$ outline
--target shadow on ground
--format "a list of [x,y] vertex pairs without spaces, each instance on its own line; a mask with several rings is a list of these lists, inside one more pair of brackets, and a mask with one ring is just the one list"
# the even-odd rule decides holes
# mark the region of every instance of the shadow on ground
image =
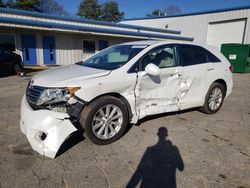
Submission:
[[[83,135],[85,131],[84,130],[79,123],[75,124],[77,131],[70,135],[70,137],[63,143],[58,152],[56,156],[57,157],[58,157],[71,148],[86,139],[85,138]],[[155,119],[160,118],[165,116],[169,116],[173,115],[186,113],[189,112],[199,110],[196,108],[192,109],[182,111],[166,113],[149,116],[146,117],[139,121],[135,126],[139,126],[146,121]],[[124,133],[121,137],[120,139],[128,133],[133,126],[133,125],[129,123]],[[166,140],[167,142],[165,143],[171,144],[171,141],[167,140]],[[159,128],[159,131],[163,131],[164,130],[160,130]],[[167,133],[167,129],[165,128],[166,129],[166,133]],[[159,137],[160,132],[158,134]],[[161,139],[165,139],[165,136],[164,138]],[[167,135],[166,136],[167,138]],[[159,138],[160,140],[160,137]]]
[[55,157],[56,158],[58,157],[70,149],[74,146],[83,141],[84,140],[86,139],[83,137],[83,133],[82,132],[78,130],[79,131],[76,131],[70,135],[68,139],[65,140],[63,144],[62,144]]
[[181,156],[177,146],[173,145],[171,141],[167,139],[168,135],[168,130],[164,127],[160,127],[158,133],[159,141],[153,146],[148,147],[145,152],[136,170],[128,183],[126,187],[131,188],[137,187],[140,183],[140,188],[152,187],[162,188],[160,187],[168,188],[176,188],[176,170],[183,171],[184,169],[184,163]]

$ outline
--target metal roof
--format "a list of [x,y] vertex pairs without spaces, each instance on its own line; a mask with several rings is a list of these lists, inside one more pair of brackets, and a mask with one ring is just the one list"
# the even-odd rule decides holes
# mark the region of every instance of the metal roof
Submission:
[[250,6],[244,6],[240,7],[228,8],[223,9],[219,9],[207,11],[204,11],[192,13],[181,14],[169,16],[158,16],[146,17],[130,19],[124,19],[121,21],[125,21],[142,20],[153,19],[166,18],[183,17],[187,16],[191,16],[207,14],[218,13],[223,12],[234,11],[241,10],[250,9]]
[[121,28],[135,29],[142,30],[158,32],[164,33],[179,34],[182,32],[180,31],[154,28],[142,26],[138,26],[126,24],[110,22],[93,20],[83,18],[79,17],[62,16],[36,12],[21,10],[5,8],[0,8],[0,12],[2,13],[11,14],[22,15],[34,17],[43,18],[53,19],[57,20],[68,21],[83,23],[95,24],[100,25],[111,26]]
[[[48,29],[60,29],[72,31],[91,32],[102,34],[113,34],[129,36],[148,38],[168,39],[189,41],[193,41],[193,38],[186,37],[175,35],[170,34],[181,34],[177,31],[169,32],[170,30],[161,29],[129,25],[125,24],[112,23],[108,22],[97,21],[85,19],[75,18],[45,14],[20,10],[0,8],[0,13],[4,13],[0,17],[0,22],[8,24],[15,24],[14,27],[18,27],[18,25],[22,26],[40,27]],[[58,23],[58,20],[63,21]],[[26,15],[23,18],[24,13]],[[46,17],[48,19],[42,19]],[[7,25],[6,27],[12,27]],[[155,32],[149,32],[153,30]],[[18,16],[11,16],[16,15]]]
[[66,29],[81,31],[87,31],[99,33],[119,34],[122,35],[135,36],[152,38],[169,39],[178,40],[193,41],[193,38],[177,36],[162,34],[147,33],[141,32],[130,31],[122,30],[108,29],[104,28],[92,27],[83,26],[67,24],[58,23],[54,23],[45,21],[38,21],[26,19],[13,18],[7,17],[0,17],[0,22],[7,23],[17,24],[34,26],[38,26],[47,28]]

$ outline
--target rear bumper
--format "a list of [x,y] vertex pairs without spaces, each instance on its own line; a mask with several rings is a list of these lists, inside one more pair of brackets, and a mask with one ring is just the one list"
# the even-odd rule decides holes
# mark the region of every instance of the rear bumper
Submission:
[[68,118],[69,118],[69,115],[65,113],[61,113],[48,110],[38,110],[34,111],[27,102],[25,95],[22,100],[21,107],[21,112],[20,129],[26,136],[33,149],[42,155],[52,158],[56,158],[55,157],[61,145],[68,136],[72,133],[77,130]]
[[227,92],[225,98],[226,98],[232,93],[233,85],[233,80],[232,73],[231,73],[226,77],[227,83],[226,81],[227,87]]

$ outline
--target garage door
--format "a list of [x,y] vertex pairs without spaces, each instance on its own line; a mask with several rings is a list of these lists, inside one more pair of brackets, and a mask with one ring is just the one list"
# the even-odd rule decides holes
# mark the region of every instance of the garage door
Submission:
[[244,38],[244,32],[245,28],[246,20],[241,20],[239,21],[224,22],[218,23],[211,23],[208,25],[207,38],[207,44],[213,46],[217,47],[220,49],[222,43],[242,43]]

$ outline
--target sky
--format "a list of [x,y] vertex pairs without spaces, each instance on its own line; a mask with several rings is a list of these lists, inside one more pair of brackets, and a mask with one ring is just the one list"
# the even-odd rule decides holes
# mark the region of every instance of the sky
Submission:
[[[153,10],[158,9],[162,9],[166,8],[169,4],[173,4],[178,6],[181,10],[182,12],[180,13],[190,13],[204,11],[220,9],[226,8],[230,8],[244,6],[250,6],[250,0],[199,0],[201,1],[193,0],[116,0],[119,5],[120,10],[124,12],[125,14],[124,18],[127,19],[136,18],[140,18],[145,17],[145,15],[152,12]],[[63,4],[66,11],[73,15],[76,13],[81,0],[58,0],[59,3]],[[101,3],[109,1],[110,0],[98,0],[99,3]]]

